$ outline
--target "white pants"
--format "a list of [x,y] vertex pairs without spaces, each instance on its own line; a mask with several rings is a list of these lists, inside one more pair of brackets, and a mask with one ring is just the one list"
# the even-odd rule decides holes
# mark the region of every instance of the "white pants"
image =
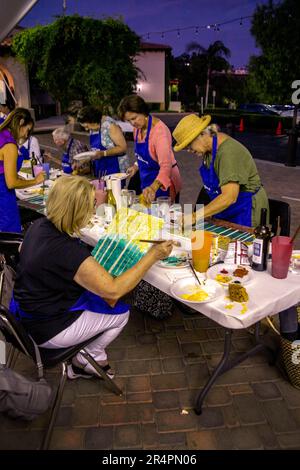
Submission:
[[[129,318],[129,311],[123,314],[109,315],[111,314],[101,314],[86,310],[85,310],[76,321],[72,323],[69,327],[62,331],[54,337],[39,346],[52,349],[61,348],[67,348],[85,341],[99,333],[104,332],[100,336],[86,346],[85,348],[97,362],[107,361],[107,355],[105,349],[120,333],[127,323]],[[88,364],[87,360],[79,353],[76,356],[77,361],[84,366]],[[90,369],[87,365],[86,370]]]

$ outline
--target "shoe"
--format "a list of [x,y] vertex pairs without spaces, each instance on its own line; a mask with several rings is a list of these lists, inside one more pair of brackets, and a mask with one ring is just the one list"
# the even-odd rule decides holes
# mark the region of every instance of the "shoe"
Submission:
[[93,374],[91,374],[85,371],[84,368],[78,367],[73,364],[69,364],[67,367],[67,375],[68,379],[74,380],[75,379],[82,378],[89,379],[93,378]]
[[[72,360],[72,368],[75,369],[76,373],[78,374],[78,379],[80,374],[84,374],[84,378],[89,378],[95,376],[96,376],[101,379],[102,379],[101,375],[94,369],[92,365],[89,364],[89,363],[84,366],[80,364],[76,357],[75,356]],[[105,373],[110,379],[114,379],[115,373],[109,364],[102,366],[99,363],[98,365]]]

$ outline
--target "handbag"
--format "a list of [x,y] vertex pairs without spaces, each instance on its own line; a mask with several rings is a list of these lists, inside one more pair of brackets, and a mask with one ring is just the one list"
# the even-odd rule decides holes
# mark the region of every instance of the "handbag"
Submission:
[[172,298],[158,289],[146,282],[142,280],[133,291],[133,305],[141,311],[146,314],[157,319],[165,319],[170,317],[173,313],[175,306]]

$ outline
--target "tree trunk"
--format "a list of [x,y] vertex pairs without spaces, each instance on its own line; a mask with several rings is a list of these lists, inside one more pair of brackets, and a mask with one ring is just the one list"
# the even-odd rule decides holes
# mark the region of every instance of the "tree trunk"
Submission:
[[206,90],[205,99],[205,108],[207,108],[208,104],[209,87],[210,83],[210,67],[208,67],[207,74]]

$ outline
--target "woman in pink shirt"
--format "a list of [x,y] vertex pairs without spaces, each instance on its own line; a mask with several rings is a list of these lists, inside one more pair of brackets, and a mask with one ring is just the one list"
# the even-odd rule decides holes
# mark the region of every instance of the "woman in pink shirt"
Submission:
[[178,166],[172,150],[172,139],[171,134],[167,126],[160,120],[149,113],[148,107],[144,100],[137,95],[129,95],[120,102],[118,110],[121,119],[130,122],[135,129],[134,133],[135,153],[137,160],[133,166],[128,169],[128,173],[132,177],[138,170],[140,174],[141,186],[146,203],[151,203],[157,196],[170,196],[172,201],[178,201],[181,187],[181,178]]

